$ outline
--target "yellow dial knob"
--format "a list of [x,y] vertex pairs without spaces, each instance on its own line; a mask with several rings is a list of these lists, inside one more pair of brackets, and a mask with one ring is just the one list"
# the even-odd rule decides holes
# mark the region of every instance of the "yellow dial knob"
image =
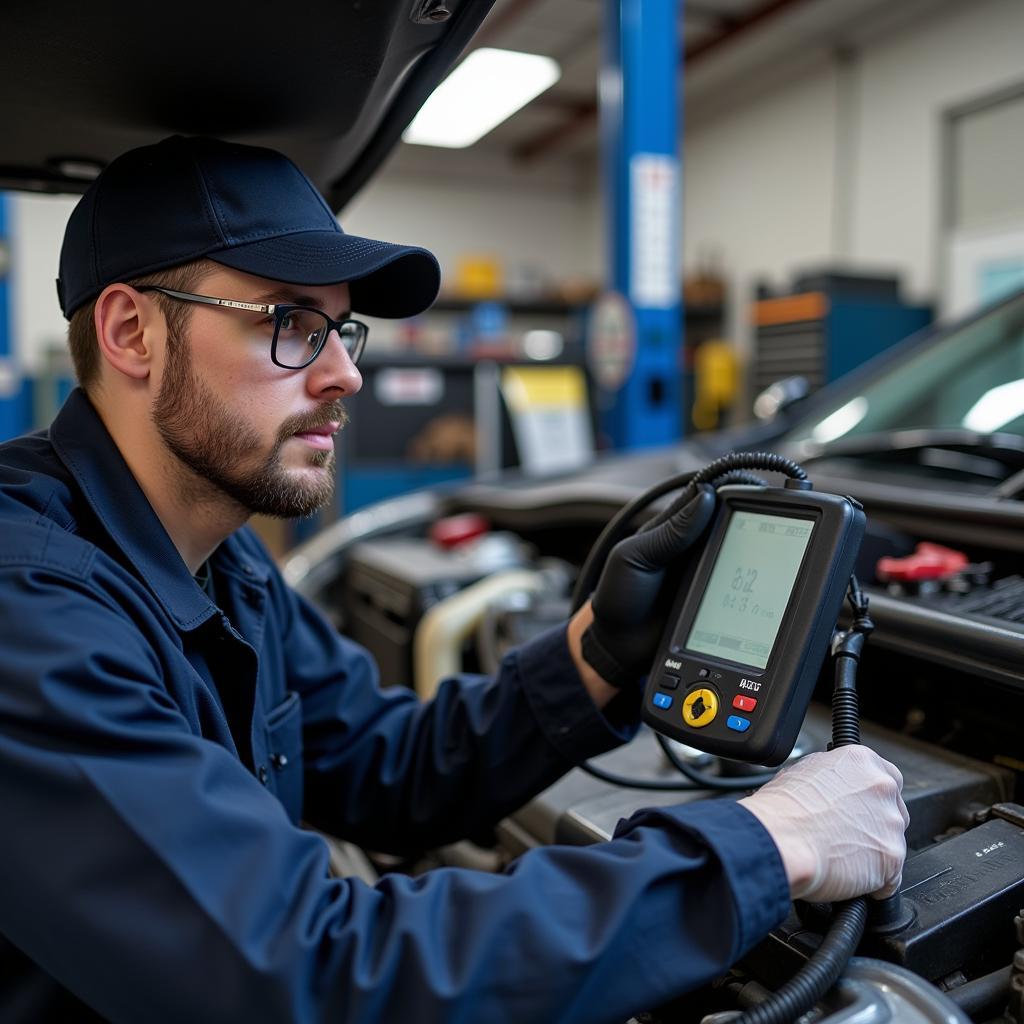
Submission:
[[688,693],[683,703],[682,713],[684,721],[689,725],[695,728],[704,727],[714,720],[718,711],[718,696],[713,690],[706,688],[698,688]]

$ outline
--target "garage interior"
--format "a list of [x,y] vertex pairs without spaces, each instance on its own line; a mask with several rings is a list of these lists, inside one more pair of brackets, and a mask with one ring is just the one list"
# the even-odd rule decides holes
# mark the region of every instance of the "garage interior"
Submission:
[[[598,585],[589,558],[610,536],[659,523],[681,486],[735,452],[769,451],[805,467],[817,492],[839,496],[867,515],[853,570],[869,600],[871,626],[857,677],[863,742],[900,768],[910,821],[902,896],[872,917],[840,982],[784,1020],[1024,1023],[1024,267],[1024,5],[1018,0],[684,0],[497,0],[423,1],[410,6],[379,53],[356,54],[332,37],[310,45],[311,91],[332,80],[325,62],[408,62],[408,71],[365,101],[394,115],[340,127],[346,76],[301,120],[304,90],[246,94],[234,52],[220,69],[180,59],[180,87],[145,74],[136,96],[89,50],[112,23],[58,35],[52,58],[99,82],[93,91],[62,94],[52,145],[32,122],[54,106],[46,75],[33,95],[30,52],[13,53],[4,90],[12,132],[0,155],[0,443],[47,427],[76,385],[53,279],[69,214],[104,164],[122,151],[175,133],[214,135],[285,151],[323,191],[347,233],[427,247],[442,265],[441,293],[428,311],[406,320],[371,319],[360,393],[346,397],[334,495],[318,512],[296,519],[255,516],[252,524],[290,586],[375,659],[382,681],[429,701],[449,674],[497,674],[512,651],[565,622]],[[607,842],[635,810],[737,798],[768,779],[765,768],[661,736],[647,712],[637,739],[577,767],[489,829],[444,846],[389,853],[327,834],[332,873],[373,884],[389,873],[416,877],[444,868],[503,873],[532,850]],[[433,83],[480,51],[513,51],[555,61],[554,82],[468,146],[414,143],[400,137],[431,90],[399,87],[414,78],[410,26],[457,39]],[[832,919],[829,904],[796,902],[787,919],[715,982],[662,1005],[638,1007],[630,1024],[721,1024],[766,1003],[819,952]],[[832,748],[833,664],[823,650],[791,758]],[[131,56],[131,74],[182,46],[202,5],[186,4],[168,42],[152,36]],[[678,711],[678,679],[657,691],[653,670],[644,700]],[[234,12],[213,10],[205,26],[211,35],[233,31]],[[835,628],[855,632],[861,614],[852,596]],[[781,489],[784,474],[774,462],[753,470]],[[372,16],[358,3],[337,6],[355,23]],[[15,38],[40,24],[12,12]],[[749,485],[720,468],[710,483]],[[730,710],[757,706],[749,691]]]

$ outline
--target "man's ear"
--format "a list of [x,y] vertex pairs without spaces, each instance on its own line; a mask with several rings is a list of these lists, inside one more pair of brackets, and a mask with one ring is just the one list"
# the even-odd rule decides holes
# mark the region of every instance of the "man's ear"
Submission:
[[101,355],[114,369],[128,377],[137,380],[147,379],[152,369],[156,337],[165,333],[166,328],[155,304],[143,294],[125,284],[117,283],[106,286],[95,302],[94,325]]

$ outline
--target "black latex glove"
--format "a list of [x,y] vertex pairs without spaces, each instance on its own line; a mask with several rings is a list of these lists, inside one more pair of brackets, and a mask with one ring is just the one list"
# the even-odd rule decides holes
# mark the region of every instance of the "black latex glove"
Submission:
[[661,514],[637,533],[620,541],[611,551],[592,597],[594,620],[582,636],[582,656],[604,680],[619,688],[635,685],[639,679],[648,673],[675,597],[675,587],[684,563],[682,556],[705,531],[714,513],[716,501],[714,488],[700,483],[694,497],[685,504]]

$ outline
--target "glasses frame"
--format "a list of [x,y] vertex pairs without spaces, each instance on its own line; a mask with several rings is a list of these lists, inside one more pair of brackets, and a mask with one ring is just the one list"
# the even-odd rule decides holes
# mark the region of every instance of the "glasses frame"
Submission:
[[[160,286],[145,285],[135,288],[139,292],[155,291],[175,300],[258,313],[274,317],[275,321],[271,349],[271,362],[284,369],[302,369],[310,365],[322,352],[331,333],[336,332],[342,337],[341,330],[347,324],[355,324],[361,331],[353,350],[346,349],[353,365],[357,365],[365,349],[369,328],[363,321],[352,319],[334,320],[323,310],[299,304],[264,304],[177,291]],[[281,363],[277,357],[278,336],[283,320],[296,310],[319,314],[327,321],[328,327],[309,359],[297,366]]]

